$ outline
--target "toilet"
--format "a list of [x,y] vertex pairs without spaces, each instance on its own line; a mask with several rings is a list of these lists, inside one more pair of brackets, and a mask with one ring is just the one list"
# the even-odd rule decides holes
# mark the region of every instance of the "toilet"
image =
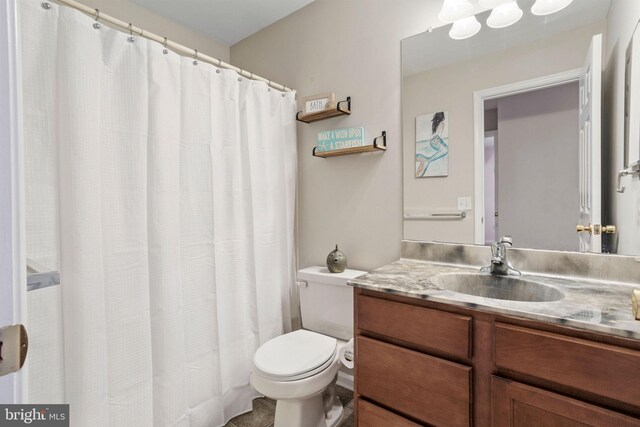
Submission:
[[334,427],[343,419],[343,407],[336,395],[336,383],[341,365],[339,351],[353,336],[353,290],[346,282],[367,272],[346,269],[343,273],[330,273],[326,267],[310,267],[298,271],[298,281],[303,329],[291,332],[272,339],[262,345],[254,355],[251,382],[256,391],[277,401],[274,427]]

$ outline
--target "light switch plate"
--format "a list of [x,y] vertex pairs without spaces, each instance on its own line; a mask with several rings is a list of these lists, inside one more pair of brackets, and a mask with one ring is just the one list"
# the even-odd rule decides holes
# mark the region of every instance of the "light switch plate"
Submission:
[[457,202],[458,210],[461,211],[468,211],[472,210],[472,201],[471,197],[458,197]]

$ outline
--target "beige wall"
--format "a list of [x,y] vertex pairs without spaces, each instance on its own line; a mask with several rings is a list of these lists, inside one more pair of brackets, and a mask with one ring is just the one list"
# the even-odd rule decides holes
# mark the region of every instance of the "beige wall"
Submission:
[[625,52],[640,17],[640,1],[620,0],[613,0],[607,20],[607,31],[605,39],[605,60],[603,126],[603,143],[608,144],[610,148],[603,151],[603,195],[605,211],[603,220],[609,224],[615,224],[618,228],[618,254],[640,254],[640,181],[637,176],[624,178],[623,184],[627,187],[625,193],[620,194],[615,191],[617,172],[623,168],[624,142]]
[[[237,44],[231,47],[231,60],[235,65],[272,78],[298,90],[298,98],[323,92],[335,92],[338,97],[353,96],[353,114],[349,116],[298,126],[299,174],[298,222],[300,266],[322,265],[337,242],[348,257],[350,267],[368,270],[378,267],[399,258],[402,233],[401,68],[401,39],[438,25],[436,21],[441,2],[420,0],[360,0],[342,1],[318,0],[308,6]],[[311,157],[318,131],[364,125],[368,140],[387,130],[388,152],[381,154],[361,154],[324,159]]]
[[113,16],[126,22],[130,22],[137,26],[181,44],[190,48],[196,49],[200,52],[227,62],[229,61],[230,53],[230,48],[224,44],[213,39],[197,31],[191,29],[139,6],[129,0],[78,0],[82,3],[90,7],[99,9],[101,13],[105,13]]
[[[405,77],[403,84],[403,104],[405,113],[403,118],[404,150],[404,204],[407,209],[432,211],[457,209],[457,197],[474,197],[474,143],[473,92],[565,71],[581,67],[593,35],[604,32],[605,25],[603,21],[520,46],[472,60]],[[435,111],[449,111],[449,177],[414,179],[415,147],[415,117]],[[454,221],[405,221],[404,234],[405,239],[450,241],[472,243],[474,239],[474,215],[471,211],[466,219]]]

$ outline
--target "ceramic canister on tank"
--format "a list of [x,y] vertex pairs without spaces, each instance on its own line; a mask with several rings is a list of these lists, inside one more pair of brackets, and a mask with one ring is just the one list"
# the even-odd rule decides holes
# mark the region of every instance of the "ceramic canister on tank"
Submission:
[[344,272],[347,266],[347,260],[346,256],[338,249],[338,245],[336,244],[335,250],[334,250],[328,254],[326,262],[328,270],[332,273],[340,273]]

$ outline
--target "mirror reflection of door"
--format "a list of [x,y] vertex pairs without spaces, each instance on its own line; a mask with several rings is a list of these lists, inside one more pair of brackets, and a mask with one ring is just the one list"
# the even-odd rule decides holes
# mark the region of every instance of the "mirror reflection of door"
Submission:
[[[498,139],[497,130],[497,108],[495,109],[485,109],[485,125],[484,156],[485,170],[484,174],[485,190],[484,216],[485,236],[485,244],[489,245],[496,242],[499,234],[498,227],[497,192],[496,160]],[[496,124],[488,126],[488,123]],[[489,100],[485,105],[490,102]]]
[[497,235],[511,235],[519,246],[540,249],[578,251],[579,247],[575,232],[576,216],[580,209],[578,120],[579,116],[579,89],[578,80],[566,84],[538,89],[485,101],[485,137],[484,141],[485,167],[484,201],[485,207],[485,244],[493,243]]
[[[600,224],[602,215],[601,188],[601,112],[602,106],[601,99],[602,83],[602,35],[594,36],[581,71],[579,93],[579,157],[580,203],[578,225]],[[595,252],[599,254],[602,250],[601,235],[597,232],[579,232],[579,250],[583,252]]]

